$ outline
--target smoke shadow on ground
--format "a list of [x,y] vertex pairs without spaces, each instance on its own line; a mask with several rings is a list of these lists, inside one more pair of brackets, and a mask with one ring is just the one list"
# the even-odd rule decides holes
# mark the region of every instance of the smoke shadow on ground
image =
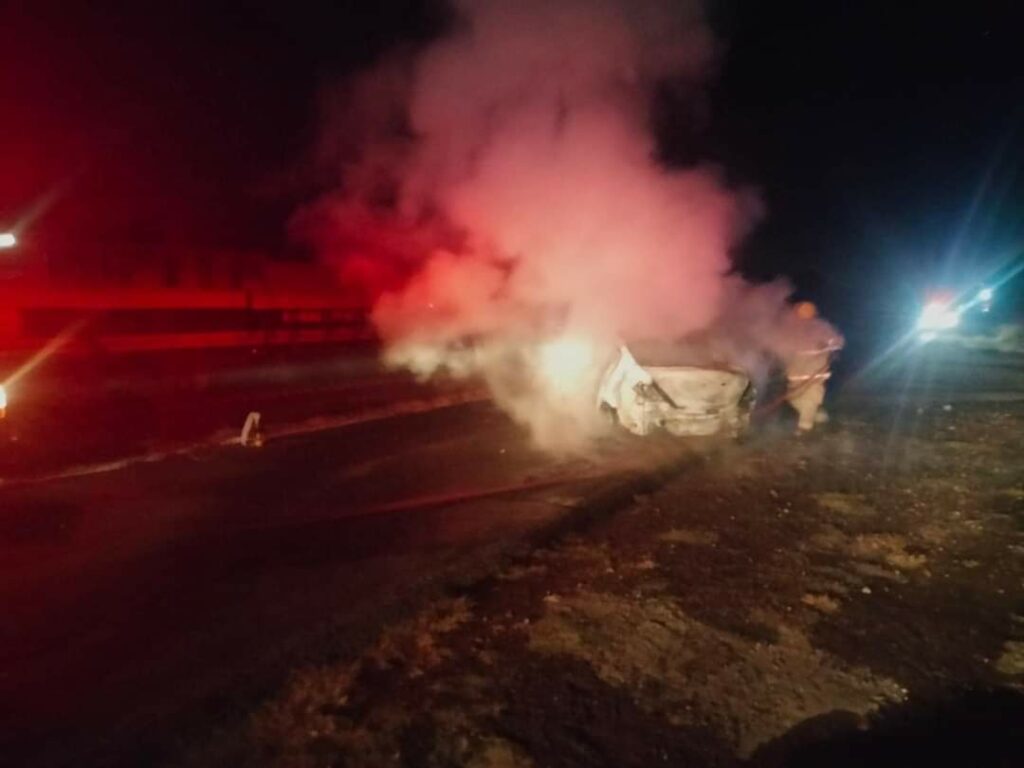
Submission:
[[750,765],[760,768],[814,768],[821,766],[836,768],[871,766],[877,768],[914,765],[937,766],[954,765],[981,768],[1008,768],[1019,765],[1024,751],[1024,694],[1008,687],[961,690],[930,699],[912,699],[906,703],[882,709],[871,721],[868,729],[860,730],[857,717],[851,713],[838,711],[805,720],[777,739],[761,747],[751,758]]

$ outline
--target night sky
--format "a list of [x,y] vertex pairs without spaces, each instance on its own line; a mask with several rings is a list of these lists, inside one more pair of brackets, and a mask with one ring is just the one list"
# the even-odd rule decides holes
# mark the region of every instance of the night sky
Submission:
[[[1023,17],[1012,2],[749,2],[714,2],[710,17],[722,44],[719,73],[699,106],[665,99],[657,119],[666,158],[684,164],[699,158],[720,164],[735,182],[758,188],[767,215],[738,255],[752,275],[791,274],[803,292],[832,303],[841,314],[872,300],[882,309],[924,283],[978,273],[1020,253],[1024,240],[1024,55],[1020,43]],[[445,8],[433,2],[219,2],[169,3],[18,0],[5,4],[0,21],[0,146],[4,170],[0,187],[0,220],[11,221],[38,205],[32,236],[55,243],[101,243],[106,249],[167,242],[284,250],[287,215],[314,190],[307,159],[316,134],[318,94],[395,44],[418,45],[445,27]]]
[[745,247],[745,264],[763,275],[785,270],[806,290],[838,305],[847,317],[898,312],[920,297],[922,286],[958,286],[981,278],[1004,262],[1024,254],[1024,56],[1020,44],[1023,17],[1012,2],[798,3],[742,3],[724,7],[721,33],[730,46],[714,101],[721,161],[761,188],[768,216]]

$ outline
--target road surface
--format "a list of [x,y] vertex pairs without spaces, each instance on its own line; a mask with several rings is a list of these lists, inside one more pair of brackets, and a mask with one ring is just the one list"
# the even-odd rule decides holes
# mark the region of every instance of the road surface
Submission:
[[[684,459],[689,449],[669,440],[613,442],[589,460],[553,459],[533,450],[523,432],[490,406],[479,402],[275,439],[260,450],[202,445],[154,462],[131,462],[116,470],[0,486],[0,616],[0,726],[6,758],[34,765],[135,764],[157,762],[186,734],[231,719],[235,705],[275,686],[298,658],[316,659],[354,644],[423,591],[484,569],[491,555],[559,522],[573,506]],[[925,400],[1022,396],[1024,369],[1017,358],[970,358],[940,350],[923,363],[933,372],[926,381],[915,378],[921,359],[852,385],[850,398],[906,398],[907,412]]]
[[151,455],[206,442],[217,442],[238,435],[249,412],[261,412],[265,424],[272,428],[316,418],[344,416],[419,398],[443,398],[466,389],[455,381],[423,385],[404,372],[384,369],[373,344],[342,347],[265,348],[256,350],[195,350],[113,356],[69,356],[49,359],[20,376],[27,360],[0,359],[0,381],[6,381],[9,400],[8,417],[0,422],[0,482],[52,474],[132,456]]
[[[555,461],[532,450],[523,432],[488,404],[445,408],[272,441],[261,449],[203,448],[156,462],[132,463],[121,469],[0,487],[0,545],[4,553],[0,583],[0,701],[5,702],[3,732],[17,737],[7,751],[52,745],[54,764],[104,748],[95,735],[127,744],[155,729],[166,735],[168,722],[184,711],[195,713],[222,691],[271,685],[294,650],[386,617],[386,611],[439,577],[447,563],[476,558],[558,520],[573,501],[630,470],[638,474],[651,468],[634,450],[629,457],[613,451],[602,461]],[[673,458],[675,449],[663,445],[654,462]]]

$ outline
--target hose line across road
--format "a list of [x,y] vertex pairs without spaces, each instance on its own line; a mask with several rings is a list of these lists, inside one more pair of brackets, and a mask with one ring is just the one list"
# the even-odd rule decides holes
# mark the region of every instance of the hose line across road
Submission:
[[[0,640],[0,700],[20,702],[16,710],[4,711],[0,732],[82,749],[98,733],[141,732],[182,712],[201,711],[200,704],[224,690],[272,682],[278,669],[272,660],[329,625],[363,624],[459,559],[500,549],[562,519],[585,494],[644,475],[689,454],[692,449],[672,440],[614,440],[588,460],[549,457],[533,449],[525,432],[487,403],[468,403],[276,436],[259,449],[216,446],[93,473],[0,487],[0,610],[6,618]],[[62,680],[61,697],[50,695],[52,679]]]

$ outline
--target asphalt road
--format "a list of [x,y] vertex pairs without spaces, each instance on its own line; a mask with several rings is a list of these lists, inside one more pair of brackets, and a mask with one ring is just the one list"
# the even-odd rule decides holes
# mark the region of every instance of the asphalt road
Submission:
[[[382,419],[272,441],[261,449],[201,447],[157,461],[55,480],[0,485],[0,710],[1,756],[15,765],[134,764],[155,762],[173,748],[175,737],[230,716],[235,697],[254,696],[276,683],[298,656],[316,659],[323,648],[343,649],[418,594],[457,574],[484,567],[492,554],[563,518],[568,507],[605,488],[679,459],[684,450],[664,441],[614,443],[590,460],[556,460],[533,451],[522,431],[485,403]],[[866,398],[905,398],[908,406],[955,398],[1022,397],[1024,368],[1019,359],[969,355],[933,347],[930,358],[905,358],[847,382],[847,405]],[[317,406],[316,397],[303,397],[302,413]]]
[[217,442],[239,434],[248,412],[259,411],[268,427],[288,425],[312,418],[358,413],[415,398],[439,397],[461,389],[457,381],[425,386],[403,372],[387,370],[378,362],[378,350],[372,345],[350,346],[166,352],[116,356],[79,356],[49,359],[23,376],[15,374],[26,360],[0,360],[0,380],[15,379],[7,385],[10,403],[6,419],[0,421],[0,482],[56,473],[131,456],[150,455],[206,442]]
[[273,440],[262,448],[203,448],[156,462],[132,463],[118,470],[0,487],[0,616],[0,698],[7,755],[25,755],[21,764],[88,764],[105,760],[110,743],[127,765],[137,763],[136,744],[158,743],[187,726],[180,720],[213,710],[221,718],[224,692],[255,691],[272,684],[292,660],[324,640],[343,645],[354,631],[382,619],[453,564],[480,558],[564,516],[567,504],[601,486],[602,480],[640,471],[675,454],[669,445],[648,454],[613,449],[595,461],[553,460],[532,450],[523,432],[490,406],[476,403]]

